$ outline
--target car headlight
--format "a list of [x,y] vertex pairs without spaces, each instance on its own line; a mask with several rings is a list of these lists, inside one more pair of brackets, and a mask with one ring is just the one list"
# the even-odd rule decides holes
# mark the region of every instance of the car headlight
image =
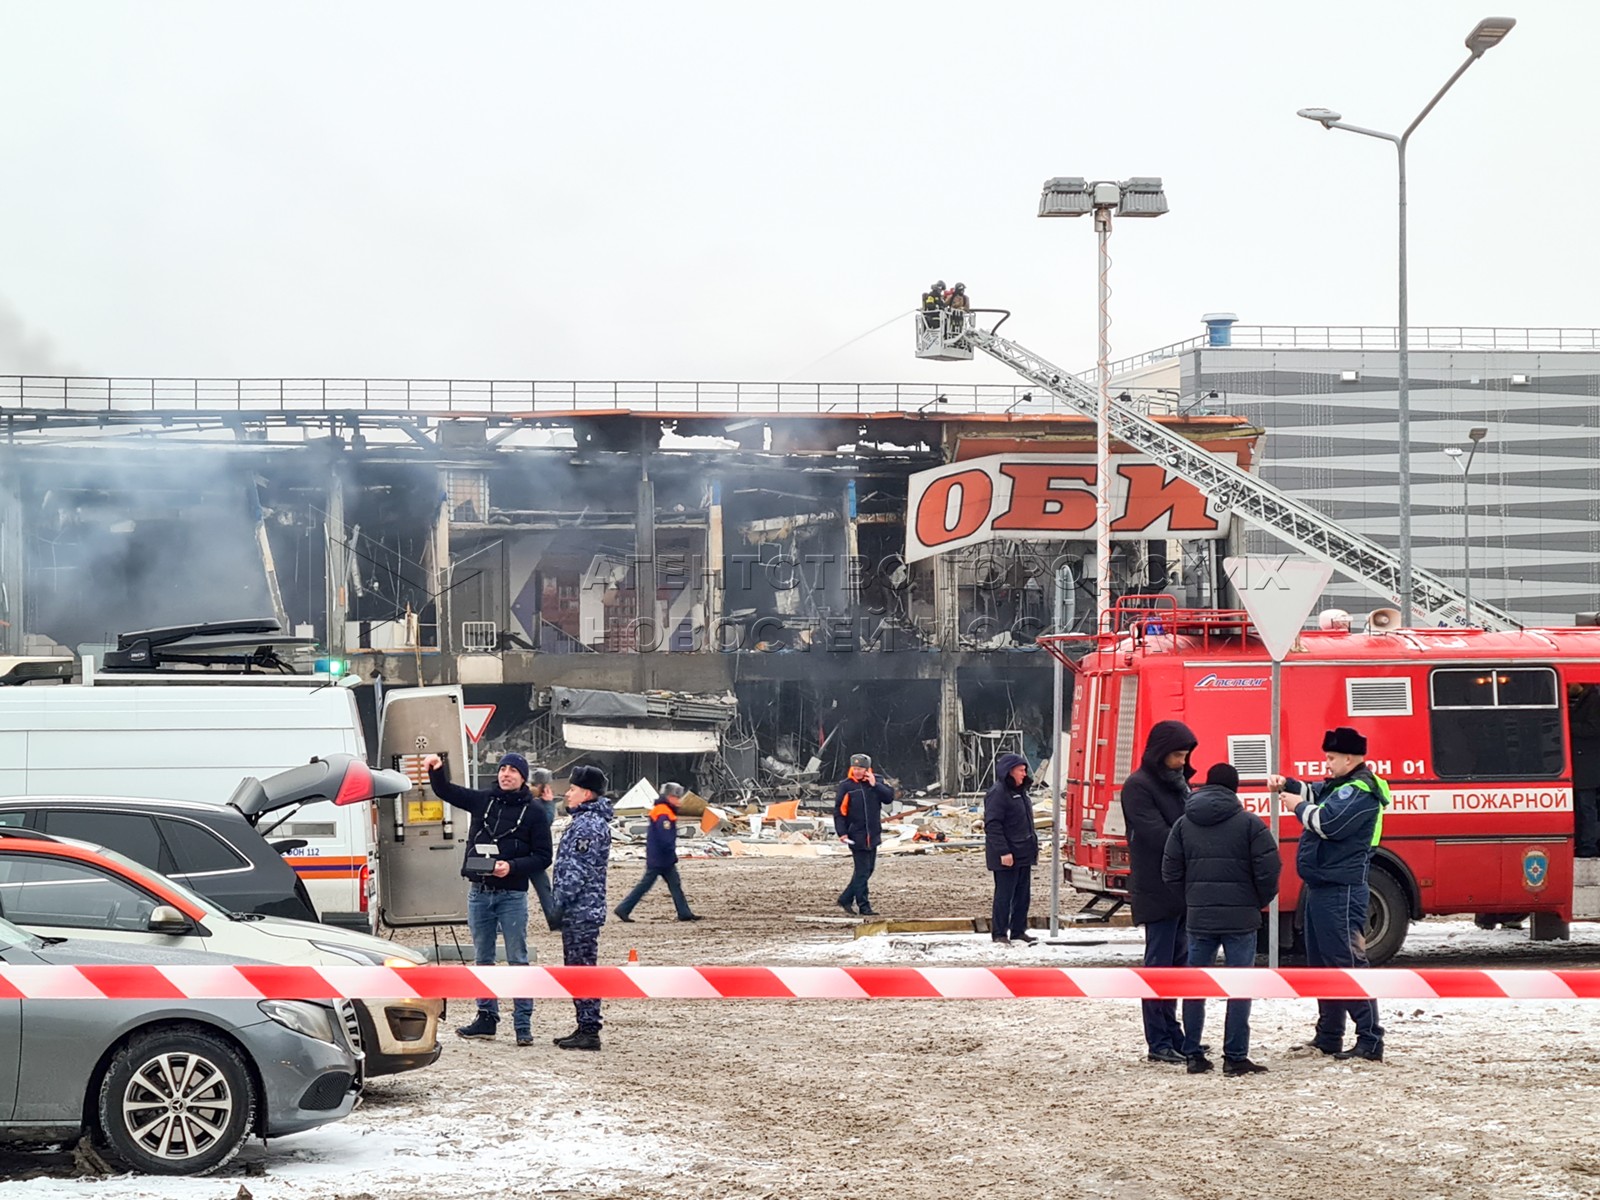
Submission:
[[293,1031],[314,1039],[336,1045],[331,1010],[307,1001],[263,1000],[258,1003],[258,1007],[267,1017]]
[[361,947],[348,945],[313,942],[313,946],[322,951],[365,965],[379,965],[391,968],[407,968],[419,965],[415,960],[379,950],[371,950]]

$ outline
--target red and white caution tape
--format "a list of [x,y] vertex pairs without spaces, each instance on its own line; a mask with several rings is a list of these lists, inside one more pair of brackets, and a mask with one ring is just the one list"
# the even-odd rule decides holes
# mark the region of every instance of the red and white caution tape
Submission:
[[1186,998],[1448,1000],[1600,1000],[1600,970],[1335,969],[962,967],[540,966],[429,966],[400,969],[377,966],[115,966],[0,966],[0,999],[326,999],[368,997],[469,999],[474,997],[634,1000],[1094,999],[1177,999]]

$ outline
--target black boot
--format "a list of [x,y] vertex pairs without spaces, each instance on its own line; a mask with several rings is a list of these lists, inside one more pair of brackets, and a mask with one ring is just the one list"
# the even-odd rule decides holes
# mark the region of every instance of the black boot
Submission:
[[457,1036],[467,1039],[492,1039],[496,1036],[497,1024],[497,1019],[489,1013],[479,1010],[477,1016],[470,1024],[456,1028]]
[[1357,1060],[1380,1062],[1383,1058],[1382,1045],[1365,1045],[1358,1042],[1349,1049],[1337,1051],[1331,1056],[1336,1060],[1342,1061]]
[[[1213,1062],[1203,1054],[1196,1054],[1187,1056],[1186,1072],[1190,1074],[1197,1074],[1211,1072],[1214,1068]],[[1225,1073],[1228,1073],[1225,1060]]]
[[1249,1057],[1237,1059],[1224,1058],[1223,1067],[1223,1076],[1236,1076],[1260,1073],[1266,1073],[1268,1069],[1264,1066],[1254,1063]]
[[598,1032],[589,1032],[579,1030],[564,1038],[555,1039],[555,1046],[565,1050],[597,1051],[601,1049],[601,1040]]
[[621,921],[625,923],[632,923],[631,915],[624,913],[620,907],[614,910],[614,915]]

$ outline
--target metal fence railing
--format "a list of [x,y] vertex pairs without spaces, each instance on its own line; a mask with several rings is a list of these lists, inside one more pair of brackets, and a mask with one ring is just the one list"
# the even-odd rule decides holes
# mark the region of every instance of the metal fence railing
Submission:
[[518,416],[532,414],[617,410],[707,414],[762,413],[816,415],[891,412],[936,414],[944,412],[1017,413],[1054,410],[1054,398],[1022,384],[798,383],[719,381],[552,381],[341,379],[126,379],[0,375],[0,415],[7,409],[52,412],[279,415],[292,421],[296,414],[348,412],[386,416]]
[[[272,416],[292,424],[297,414],[355,413],[379,416],[517,416],[568,412],[615,411],[712,414],[757,413],[805,415],[974,413],[1023,415],[1059,410],[1053,397],[1025,384],[821,383],[713,381],[558,381],[439,379],[285,378],[139,378],[0,375],[0,415],[10,411],[127,414],[139,413]],[[1600,328],[1412,327],[1409,344],[1416,351],[1461,350],[1545,352],[1600,351]],[[1394,326],[1238,326],[1231,329],[1231,348],[1266,348],[1393,351],[1397,344]],[[1199,348],[1210,348],[1204,335],[1110,363],[1112,379]],[[1098,375],[1089,370],[1078,377],[1093,385]]]
[[[1196,349],[1303,349],[1397,351],[1399,334],[1395,326],[1359,326],[1233,325],[1230,346],[1212,346],[1204,334],[1109,363],[1112,379]],[[1409,349],[1416,351],[1480,350],[1485,351],[1562,352],[1600,351],[1600,328],[1520,327],[1414,326],[1409,329]],[[1088,371],[1079,376],[1093,381],[1096,372]]]

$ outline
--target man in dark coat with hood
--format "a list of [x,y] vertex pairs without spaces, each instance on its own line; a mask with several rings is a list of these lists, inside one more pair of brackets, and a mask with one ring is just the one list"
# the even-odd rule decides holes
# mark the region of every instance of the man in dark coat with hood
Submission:
[[[1295,863],[1301,880],[1307,962],[1311,967],[1367,968],[1364,934],[1369,900],[1369,872],[1372,855],[1381,837],[1384,811],[1390,802],[1389,786],[1366,765],[1367,740],[1357,729],[1340,726],[1324,733],[1326,778],[1308,786],[1298,780],[1276,775],[1269,777],[1269,789],[1295,794],[1294,814],[1302,826]],[[1314,1037],[1300,1048],[1341,1059],[1383,1060],[1383,1032],[1375,1000],[1323,1000],[1319,1000],[1319,1014]],[[1347,1014],[1354,1022],[1356,1041],[1349,1049],[1342,1048]]]
[[[530,768],[525,756],[511,751],[500,758],[495,788],[477,791],[450,782],[446,763],[436,754],[422,760],[435,796],[472,814],[461,875],[469,881],[469,926],[474,944],[476,965],[494,965],[497,940],[503,940],[508,965],[527,965],[528,891],[531,879],[542,874],[552,861],[551,820],[528,786]],[[476,1019],[456,1031],[462,1038],[491,1039],[496,1035],[500,1002],[494,998],[479,998]],[[517,1046],[532,1046],[532,999],[518,998],[513,1001],[514,1030]]]
[[1031,873],[1039,855],[1039,841],[1028,791],[1032,784],[1026,759],[1019,755],[1007,753],[998,758],[995,781],[983,800],[986,865],[995,878],[991,917],[991,937],[995,942],[1009,944],[1014,941],[1030,944],[1038,940],[1028,933],[1028,914],[1031,898]]
[[[1188,759],[1198,743],[1194,733],[1180,721],[1164,720],[1151,727],[1139,767],[1122,783],[1121,800],[1129,847],[1130,868],[1129,891],[1133,922],[1145,928],[1145,967],[1187,966],[1187,936],[1182,892],[1162,878],[1162,860],[1170,830],[1181,816],[1190,791],[1188,780],[1195,772]],[[1141,1002],[1148,1061],[1185,1066],[1188,1053],[1200,1053],[1198,1042],[1186,1047],[1175,1000],[1145,1000]]]
[[[1223,761],[1210,767],[1204,785],[1191,794],[1165,845],[1163,880],[1184,890],[1190,967],[1212,967],[1220,947],[1228,968],[1253,967],[1262,912],[1278,893],[1281,859],[1270,830],[1259,817],[1245,811],[1237,794],[1239,775],[1233,766]],[[1228,1000],[1223,1047],[1225,1076],[1253,1074],[1267,1070],[1248,1059],[1250,999]],[[1204,1028],[1205,1002],[1201,999],[1184,999],[1182,1024],[1189,1038],[1198,1043]],[[1189,1056],[1189,1073],[1202,1073],[1213,1068],[1203,1052]]]

